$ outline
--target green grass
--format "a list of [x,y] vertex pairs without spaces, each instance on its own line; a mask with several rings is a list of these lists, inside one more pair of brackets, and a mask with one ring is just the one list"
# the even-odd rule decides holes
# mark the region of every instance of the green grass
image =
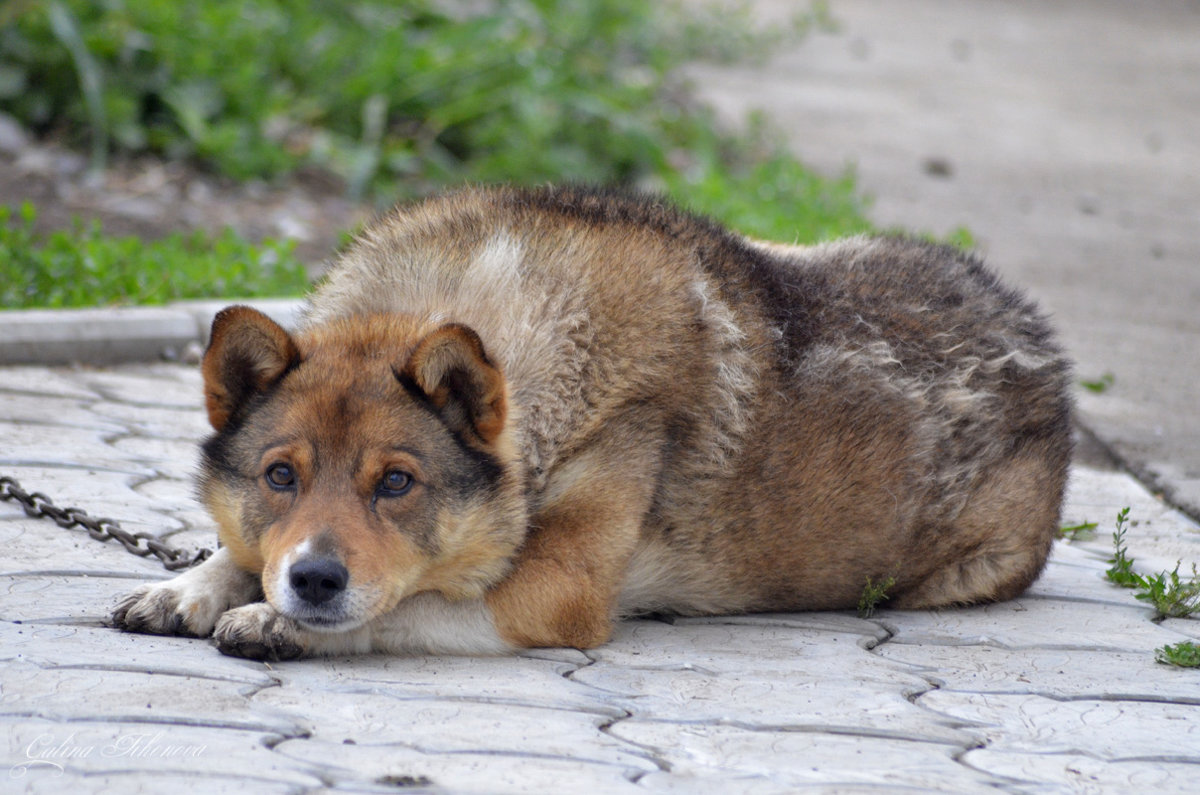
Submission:
[[1181,562],[1170,572],[1164,571],[1149,575],[1141,575],[1133,569],[1134,559],[1129,556],[1125,538],[1128,525],[1129,508],[1125,507],[1118,514],[1113,538],[1114,554],[1109,560],[1110,566],[1106,571],[1107,578],[1118,586],[1135,589],[1135,598],[1148,602],[1155,608],[1155,620],[1167,618],[1185,618],[1200,611],[1200,576],[1194,563],[1191,577],[1180,577],[1179,572]]
[[[1124,507],[1118,514],[1113,538],[1114,554],[1109,560],[1110,567],[1106,572],[1107,578],[1116,585],[1135,589],[1135,598],[1149,602],[1154,608],[1156,621],[1168,618],[1187,618],[1200,610],[1200,576],[1194,563],[1191,578],[1179,576],[1180,562],[1169,572],[1160,572],[1149,576],[1138,574],[1133,568],[1134,559],[1129,557],[1125,538],[1130,508]],[[1183,667],[1200,667],[1200,647],[1191,640],[1155,649],[1156,662]]]
[[73,229],[40,236],[33,231],[37,211],[28,202],[17,212],[0,204],[0,308],[94,306],[98,304],[155,304],[185,298],[271,296],[300,294],[307,285],[305,266],[294,257],[291,244],[267,240],[259,244],[248,243],[229,230],[215,236],[202,233],[175,236],[151,243],[132,237],[106,237],[98,225],[76,225]]
[[1136,598],[1149,602],[1155,609],[1157,618],[1185,618],[1200,610],[1200,580],[1194,563],[1191,577],[1179,577],[1180,561],[1173,570],[1146,576],[1135,575],[1138,579]]
[[1129,557],[1125,541],[1125,537],[1128,526],[1129,507],[1125,507],[1119,511],[1113,536],[1114,555],[1109,559],[1110,566],[1106,571],[1106,575],[1110,582],[1123,587],[1133,588],[1137,585],[1138,577],[1132,568],[1133,559]]
[[1095,394],[1102,394],[1112,387],[1115,382],[1115,376],[1110,372],[1106,372],[1098,378],[1089,380],[1080,381],[1080,385],[1089,391]]
[[881,602],[890,598],[885,592],[895,584],[895,578],[890,575],[874,583],[871,577],[867,575],[865,585],[857,605],[857,616],[865,619],[874,615],[876,609]]
[[[731,60],[762,54],[828,20],[820,3],[797,15],[792,25],[756,29],[747,9],[697,14],[697,5],[637,0],[491,0],[462,4],[415,0],[388,2],[365,0],[245,0],[223,3],[184,3],[177,0],[16,0],[0,12],[0,107],[43,133],[55,134],[94,149],[188,157],[232,178],[272,178],[315,166],[341,174],[353,195],[373,194],[386,202],[465,182],[578,181],[633,184],[647,179],[705,195],[698,206],[748,180],[763,184],[762,203],[778,197],[781,181],[764,179],[799,167],[777,148],[752,153],[729,136],[715,133],[713,117],[691,99],[681,82],[680,67],[700,58]],[[829,199],[806,172],[795,190],[803,198],[818,192],[818,204],[840,206],[848,196],[843,181],[834,180]],[[821,221],[778,230],[781,237],[806,237],[831,225]]]
[[1099,523],[1085,521],[1078,524],[1060,527],[1057,537],[1069,541],[1073,541],[1092,538]]
[[1172,645],[1165,645],[1156,650],[1155,660],[1161,663],[1181,667],[1200,668],[1200,645],[1190,641],[1185,641]]
[[[647,3],[640,0],[490,0],[461,4],[416,0],[328,0],[241,0],[225,3],[188,3],[175,0],[16,0],[0,6],[0,108],[39,134],[91,151],[94,166],[144,153],[184,161],[230,178],[279,180],[311,168],[341,176],[348,194],[383,205],[468,182],[534,184],[569,181],[650,188],[749,235],[799,244],[872,230],[852,174],[823,179],[805,168],[759,118],[735,135],[720,131],[712,111],[696,103],[681,78],[681,67],[700,58],[731,61],[766,57],[779,45],[831,24],[821,2],[799,11],[790,25],[756,28],[748,8],[702,9],[694,3]],[[69,235],[93,252],[70,257],[63,237],[17,259],[34,261],[66,283],[91,283],[87,289],[56,285],[44,304],[131,301],[160,293],[103,271],[119,266],[103,253],[134,243],[105,241],[91,229]],[[20,273],[18,284],[7,286],[3,306],[27,305],[40,277]],[[168,242],[171,253],[157,257],[177,268],[185,250],[206,258],[199,240]],[[169,280],[161,268],[137,277],[152,285]],[[969,242],[969,234],[959,229],[950,241]],[[242,245],[223,236],[225,250]],[[138,255],[142,268],[156,258]],[[17,246],[9,234],[9,258]]]

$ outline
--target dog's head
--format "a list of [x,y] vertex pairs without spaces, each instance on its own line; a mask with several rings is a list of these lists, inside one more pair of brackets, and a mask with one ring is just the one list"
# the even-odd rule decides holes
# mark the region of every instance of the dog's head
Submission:
[[525,511],[505,382],[473,330],[455,323],[434,328],[402,315],[347,317],[294,337],[261,313],[246,307],[232,307],[217,315],[203,365],[207,412],[215,433],[204,445],[200,494],[219,525],[221,539],[242,568],[260,572],[266,599],[282,613],[314,629],[347,630],[388,611],[407,595],[432,589],[455,599],[478,595],[504,575],[525,530]]

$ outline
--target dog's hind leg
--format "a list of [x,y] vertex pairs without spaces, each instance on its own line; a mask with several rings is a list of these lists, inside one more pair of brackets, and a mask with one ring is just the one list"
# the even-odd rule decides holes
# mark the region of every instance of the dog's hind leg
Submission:
[[1060,503],[1066,476],[1066,461],[1059,463],[1051,451],[1026,450],[993,470],[973,495],[955,521],[950,536],[940,540],[939,558],[945,562],[922,580],[907,587],[888,604],[892,607],[917,609],[1005,600],[1018,596],[1034,581],[1045,564],[1058,528]]

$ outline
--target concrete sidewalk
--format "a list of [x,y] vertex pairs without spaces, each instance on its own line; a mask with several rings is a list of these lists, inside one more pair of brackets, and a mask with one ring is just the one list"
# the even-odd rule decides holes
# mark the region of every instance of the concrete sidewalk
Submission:
[[[1200,775],[1200,672],[1157,664],[1155,648],[1200,636],[1200,620],[1152,621],[1152,610],[1102,578],[1113,516],[1127,504],[1135,521],[1127,543],[1140,571],[1200,560],[1200,528],[1118,472],[1075,468],[1065,520],[1100,522],[1094,541],[1059,542],[1046,573],[1030,592],[1014,602],[962,610],[880,613],[866,621],[844,612],[625,623],[610,644],[593,651],[549,650],[496,659],[363,657],[266,664],[223,657],[206,641],[124,634],[104,626],[116,599],[143,581],[167,576],[155,564],[0,503],[0,720],[3,792],[385,792],[397,790],[462,793],[587,792],[785,793],[811,787],[821,791],[1123,791],[1192,792]],[[191,496],[196,442],[206,431],[198,370],[182,365],[131,365],[113,369],[0,368],[0,472],[55,500],[189,547],[214,544],[209,521]]]

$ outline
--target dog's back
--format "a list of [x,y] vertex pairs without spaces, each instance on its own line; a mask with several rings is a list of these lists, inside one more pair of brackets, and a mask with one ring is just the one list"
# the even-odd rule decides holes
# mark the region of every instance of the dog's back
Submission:
[[1022,591],[1040,571],[1055,532],[1070,450],[1067,364],[1034,306],[996,281],[977,261],[952,249],[893,237],[856,239],[808,248],[755,245],[652,199],[577,189],[467,191],[396,211],[365,231],[313,297],[308,320],[313,326],[343,315],[391,312],[472,326],[507,379],[532,526],[558,511],[591,504],[599,528],[624,491],[646,493],[631,549],[613,554],[625,567],[618,609],[694,612],[837,607],[853,605],[868,578],[895,577],[891,605],[923,606],[1008,598]]

